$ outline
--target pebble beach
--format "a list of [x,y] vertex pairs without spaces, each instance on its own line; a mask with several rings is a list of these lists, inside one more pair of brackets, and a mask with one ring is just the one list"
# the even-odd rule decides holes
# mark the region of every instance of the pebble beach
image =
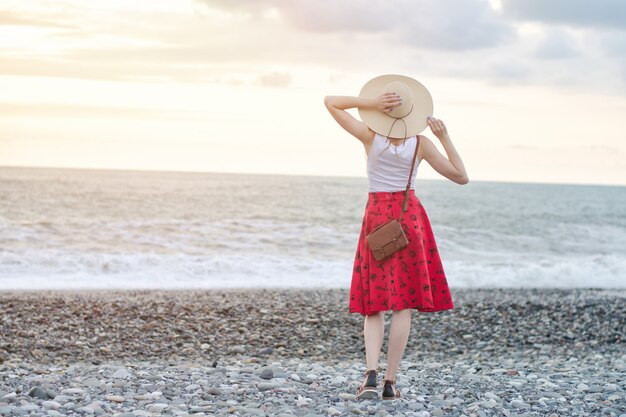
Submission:
[[[457,289],[452,289],[455,309],[433,313],[413,311],[411,332],[396,382],[403,397],[394,401],[357,399],[354,393],[366,371],[362,315],[347,312],[348,289],[103,290],[3,291],[0,296],[0,416],[54,416],[77,415],[114,416],[339,416],[343,415],[408,416],[626,416],[626,289]],[[379,365],[379,383],[385,373],[387,341],[385,337]],[[385,327],[387,335],[392,313],[386,312]]]

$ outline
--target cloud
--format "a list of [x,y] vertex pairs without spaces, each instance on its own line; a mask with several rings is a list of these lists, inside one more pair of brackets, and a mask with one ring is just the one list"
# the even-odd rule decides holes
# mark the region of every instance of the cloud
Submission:
[[612,30],[614,31],[609,31],[602,34],[601,44],[603,44],[606,50],[613,54],[621,54],[622,56],[626,56],[626,31]]
[[125,81],[134,80],[140,81],[142,78],[146,80],[170,79],[174,78],[184,80],[190,69],[182,70],[175,74],[168,72],[164,65],[158,65],[138,64],[130,62],[119,63],[114,61],[100,60],[82,60],[78,57],[74,59],[52,59],[45,57],[23,58],[12,58],[0,58],[0,74],[9,75],[32,76],[87,79]]
[[503,21],[485,1],[475,0],[431,0],[420,2],[411,2],[414,8],[413,12],[405,25],[402,26],[402,35],[409,40],[409,44],[415,47],[425,49],[437,49],[455,51],[494,47],[515,39],[516,33],[508,23]]
[[[18,12],[0,14],[14,22],[50,24],[56,26],[43,30],[26,26],[14,29],[25,34],[20,45],[0,48],[0,74],[149,82],[219,83],[289,87],[300,77],[299,70],[333,73],[332,80],[360,73],[400,71],[428,76],[481,80],[494,83],[518,83],[594,89],[598,86],[612,94],[623,94],[626,83],[626,31],[614,27],[589,30],[552,24],[549,15],[540,15],[542,24],[523,24],[533,15],[513,0],[503,0],[502,10],[493,9],[488,0],[410,0],[358,2],[354,0],[337,1],[273,0],[195,0],[197,5],[186,13],[165,13],[140,10],[102,10],[60,0],[58,8],[46,9],[35,4]],[[540,3],[531,2],[540,13]]]
[[516,60],[501,60],[494,62],[489,66],[489,70],[492,76],[492,81],[498,82],[501,81],[518,81],[526,79],[531,75],[531,71],[528,66],[519,60],[515,59]]
[[269,10],[275,10],[280,17],[298,30],[319,33],[387,33],[395,36],[390,45],[398,42],[421,48],[430,49],[457,50],[489,47],[499,44],[515,34],[509,25],[501,21],[487,1],[481,0],[402,0],[393,1],[373,0],[366,3],[360,0],[325,1],[291,0],[245,0],[235,1],[213,0],[196,0],[204,2],[208,7],[238,13],[251,14],[257,19]]
[[600,50],[612,59],[610,60],[615,63],[615,67],[616,77],[621,80],[621,93],[626,95],[626,31],[622,30],[614,29],[612,30],[604,31],[593,35],[594,43],[596,49]]
[[51,19],[45,19],[35,18],[30,16],[26,17],[19,14],[2,11],[0,13],[0,26],[6,25],[27,26],[43,27],[60,28],[72,28],[75,26],[64,23],[61,23]]
[[125,108],[106,106],[80,105],[53,103],[34,103],[12,102],[0,102],[0,118],[17,116],[24,117],[57,117],[61,116],[82,117],[119,117],[135,119],[136,118],[160,119],[172,116],[172,112],[168,110],[141,108],[133,108],[129,107]]
[[536,47],[534,51],[534,56],[541,59],[559,59],[575,57],[581,55],[574,44],[574,40],[567,36],[562,30],[552,29],[547,29],[543,35],[542,39]]
[[501,10],[506,17],[526,21],[536,21],[544,23],[554,23],[585,27],[613,27],[624,29],[626,20],[626,0],[602,0],[598,1],[578,0],[501,0],[502,6]]
[[259,81],[261,85],[265,86],[278,87],[287,87],[291,83],[292,79],[291,75],[288,73],[283,73],[275,72],[270,74],[266,74],[259,77]]
[[366,4],[358,0],[345,0],[340,2],[323,0],[313,2],[305,0],[240,0],[236,1],[224,0],[195,0],[205,4],[210,8],[228,11],[232,13],[249,14],[257,18],[272,10],[300,30],[317,32],[358,31],[367,32],[392,29],[395,19],[401,16],[401,11],[406,0],[390,3],[380,0],[372,0]]

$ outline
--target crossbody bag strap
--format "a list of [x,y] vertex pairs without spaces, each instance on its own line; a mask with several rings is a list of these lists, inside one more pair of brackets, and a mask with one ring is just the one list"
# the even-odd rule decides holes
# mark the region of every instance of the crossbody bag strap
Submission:
[[399,221],[401,221],[402,216],[403,212],[407,210],[409,193],[411,180],[419,147],[420,141],[420,135],[416,135],[416,145],[415,152],[413,157],[409,176],[406,189],[404,195],[404,199],[402,207],[402,210],[400,214]]

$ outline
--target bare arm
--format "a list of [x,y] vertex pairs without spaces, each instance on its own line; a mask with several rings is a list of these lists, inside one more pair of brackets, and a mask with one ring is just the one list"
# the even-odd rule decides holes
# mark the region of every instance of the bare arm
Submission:
[[446,152],[448,158],[444,157],[438,150],[432,141],[427,138],[423,143],[423,159],[426,159],[431,166],[439,173],[454,182],[460,184],[466,184],[470,181],[461,158],[453,144],[445,126],[441,120],[433,118],[429,118],[428,124],[433,132],[440,140]]
[[362,122],[358,120],[345,110],[351,108],[375,108],[381,111],[387,112],[400,104],[399,97],[393,93],[387,93],[375,98],[363,98],[347,96],[326,96],[323,102],[330,113],[340,126],[361,141],[365,143],[373,138],[373,132]]

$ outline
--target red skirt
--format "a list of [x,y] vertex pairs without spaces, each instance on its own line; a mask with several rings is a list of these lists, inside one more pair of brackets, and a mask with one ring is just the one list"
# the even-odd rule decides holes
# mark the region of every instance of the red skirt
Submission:
[[349,312],[365,315],[388,310],[416,309],[421,312],[433,312],[455,308],[453,302],[430,223],[424,208],[412,189],[409,194],[407,211],[402,214],[401,224],[409,242],[407,247],[397,251],[384,260],[375,261],[365,236],[378,226],[392,219],[399,217],[404,197],[404,190],[392,192],[369,192],[354,262],[349,301]]

